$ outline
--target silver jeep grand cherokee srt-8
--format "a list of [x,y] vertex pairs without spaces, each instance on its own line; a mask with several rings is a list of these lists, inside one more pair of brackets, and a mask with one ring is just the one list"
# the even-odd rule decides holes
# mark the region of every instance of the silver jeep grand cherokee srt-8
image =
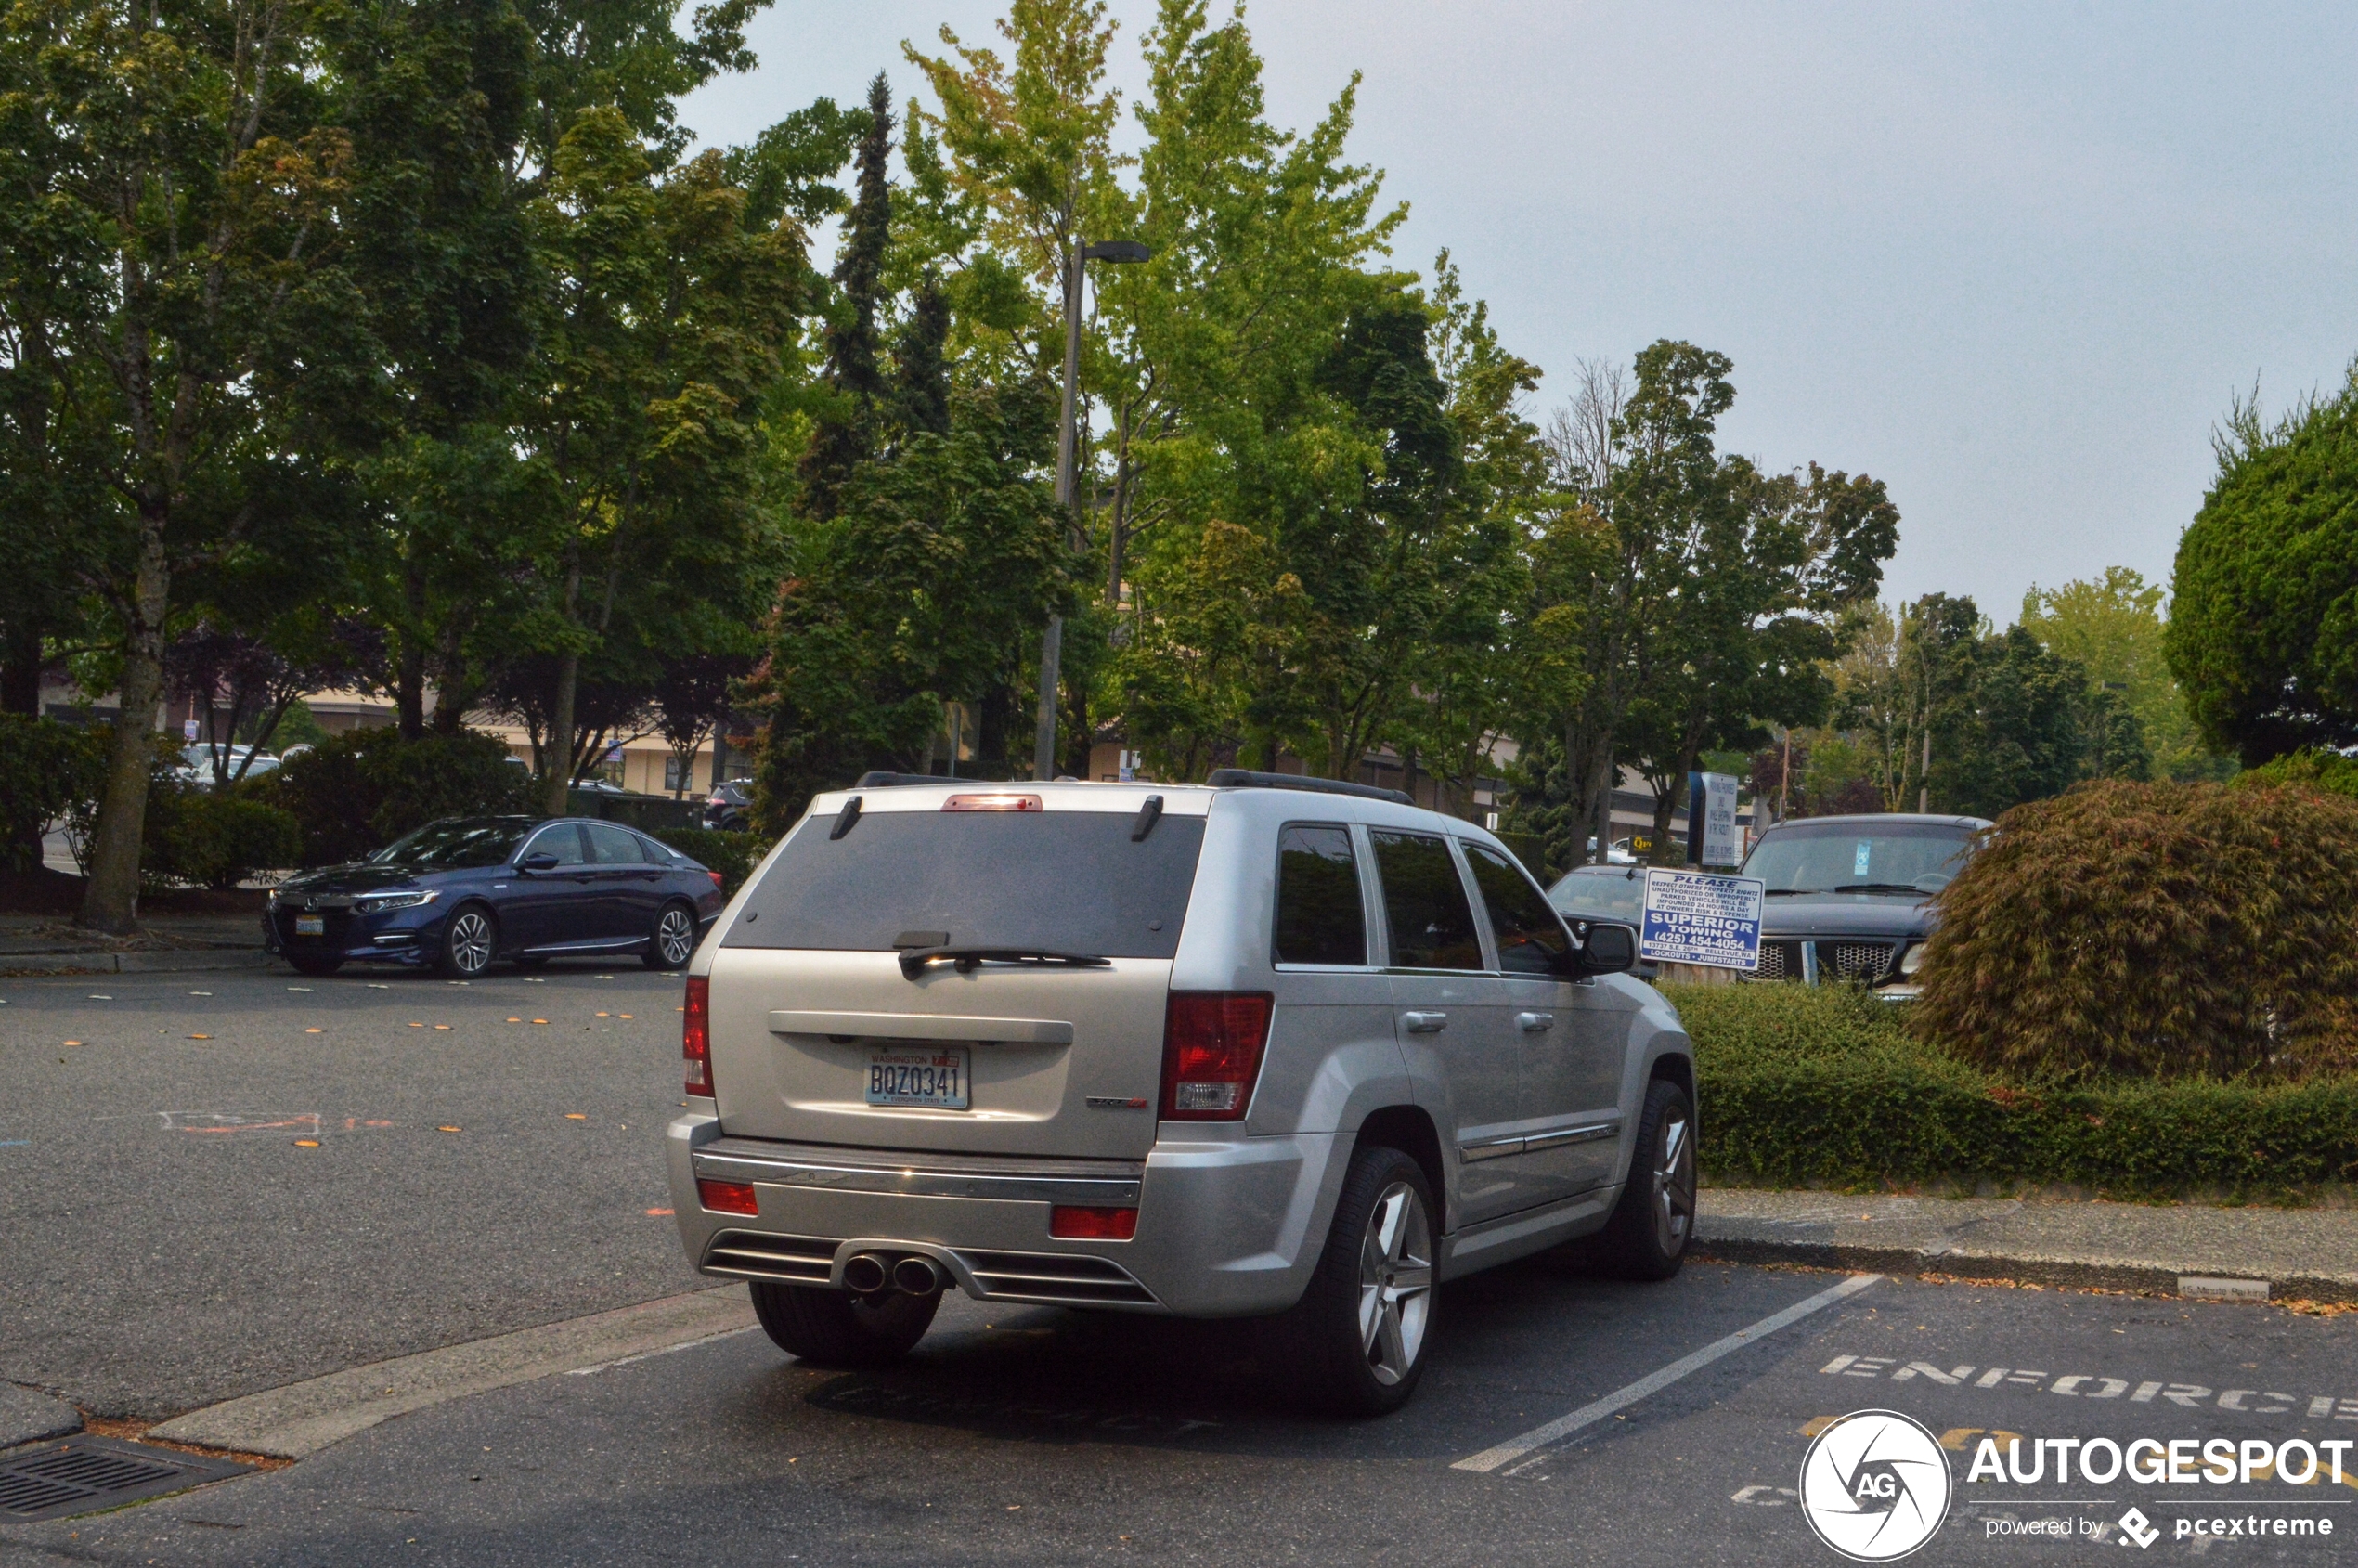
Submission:
[[1409,1397],[1432,1343],[1438,1282],[1568,1242],[1625,1276],[1664,1279],[1680,1267],[1693,1217],[1695,1106],[1690,1043],[1671,1006],[1627,975],[1635,933],[1600,924],[1576,940],[1511,855],[1483,830],[1364,786],[1226,771],[1207,785],[973,783],[876,774],[817,799],[716,923],[690,967],[684,1018],[690,1109],[668,1129],[669,1173],[687,1257],[705,1274],[747,1279],[764,1328],[787,1353],[825,1364],[876,1364],[913,1346],[949,1287],[979,1300],[1202,1316],[1268,1315],[1276,1368],[1309,1404],[1341,1413],[1381,1414]]

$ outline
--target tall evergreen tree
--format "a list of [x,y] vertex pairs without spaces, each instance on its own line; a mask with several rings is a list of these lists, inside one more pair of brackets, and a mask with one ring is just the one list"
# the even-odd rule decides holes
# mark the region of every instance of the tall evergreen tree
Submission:
[[921,434],[948,434],[951,425],[950,383],[947,342],[951,325],[951,308],[937,274],[929,270],[913,294],[909,317],[896,334],[894,345],[895,381],[892,390],[893,422],[904,435]]
[[870,85],[866,125],[856,149],[857,188],[833,278],[841,293],[826,333],[824,379],[835,403],[819,420],[801,464],[805,511],[816,520],[831,518],[840,507],[843,490],[859,466],[875,454],[878,404],[887,390],[878,351],[882,278],[889,242],[890,197],[888,162],[894,119],[887,78],[880,71]]

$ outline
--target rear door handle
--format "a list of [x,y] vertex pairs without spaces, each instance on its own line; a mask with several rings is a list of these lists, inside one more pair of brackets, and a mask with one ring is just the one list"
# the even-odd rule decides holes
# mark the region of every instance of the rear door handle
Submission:
[[1538,1032],[1551,1030],[1555,1021],[1554,1015],[1548,1013],[1523,1012],[1517,1015],[1517,1022],[1521,1030],[1527,1032]]
[[1403,1021],[1409,1033],[1439,1033],[1445,1026],[1447,1016],[1445,1012],[1408,1011],[1403,1014]]

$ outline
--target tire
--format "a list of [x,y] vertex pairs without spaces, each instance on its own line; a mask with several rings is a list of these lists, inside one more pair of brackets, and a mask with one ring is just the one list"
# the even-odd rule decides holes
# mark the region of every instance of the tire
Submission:
[[1623,1278],[1652,1281],[1668,1280],[1678,1273],[1692,1238],[1696,1185],[1692,1108],[1685,1091],[1674,1082],[1657,1079],[1649,1083],[1628,1176],[1617,1205],[1603,1229],[1597,1234],[1587,1252],[1603,1270]]
[[324,977],[333,975],[341,968],[344,961],[342,956],[289,955],[287,960],[296,971],[308,977]]
[[480,905],[469,903],[456,908],[446,921],[436,962],[437,970],[447,978],[469,978],[479,977],[488,968],[498,951],[497,928],[489,911]]
[[648,968],[659,970],[676,970],[685,966],[694,953],[699,935],[697,917],[693,908],[683,902],[673,902],[664,907],[648,940],[642,961]]
[[1424,1172],[1408,1154],[1375,1145],[1354,1151],[1329,1233],[1303,1298],[1271,1324],[1271,1363],[1292,1385],[1298,1403],[1316,1412],[1350,1418],[1374,1417],[1396,1410],[1411,1397],[1427,1363],[1437,1303],[1434,1289],[1434,1205]]
[[757,1315],[772,1342],[788,1354],[815,1365],[847,1367],[877,1367],[900,1360],[925,1334],[939,1309],[940,1292],[921,1297],[894,1292],[874,1305],[851,1293],[826,1288],[752,1281],[749,1288]]

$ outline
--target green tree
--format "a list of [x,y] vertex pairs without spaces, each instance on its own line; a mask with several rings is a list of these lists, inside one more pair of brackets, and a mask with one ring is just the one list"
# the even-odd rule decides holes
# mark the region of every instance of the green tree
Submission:
[[628,603],[688,590],[716,567],[734,571],[757,555],[767,521],[756,504],[768,445],[760,400],[780,371],[778,345],[792,331],[806,267],[798,227],[746,226],[745,190],[728,181],[721,155],[708,152],[665,174],[621,112],[596,109],[579,114],[559,146],[547,192],[534,202],[536,242],[555,289],[532,388],[515,421],[538,528],[525,639],[556,658],[549,723],[559,755],[543,778],[548,810],[562,812],[565,790],[586,762],[574,709],[583,655],[601,650]]
[[2214,441],[2219,470],[2205,502],[2181,540],[2174,568],[2165,652],[2204,741],[2252,766],[2305,746],[2340,747],[2358,742],[2358,363],[2341,389],[2330,397],[2302,399],[2272,425],[2263,424],[2256,399],[2236,401]]
[[802,512],[821,522],[836,512],[843,487],[876,449],[878,408],[888,389],[879,343],[883,276],[890,237],[889,157],[893,124],[889,86],[881,71],[871,83],[865,122],[856,149],[857,193],[845,225],[843,242],[832,275],[838,292],[823,334],[825,361],[822,379],[828,396],[801,458]]
[[123,719],[116,728],[81,918],[104,929],[124,930],[135,922],[149,772],[148,719],[162,694],[163,649],[182,574],[233,552],[268,550],[312,522],[310,488],[339,398],[370,375],[377,357],[354,295],[343,238],[352,152],[348,136],[326,119],[309,10],[216,0],[129,11],[77,0],[16,6],[0,27],[13,142],[41,149],[32,178],[62,279],[49,320],[57,392],[92,400],[85,451],[112,500],[85,518],[97,557],[88,573],[111,624]]
[[2233,764],[2206,748],[2168,666],[2162,590],[2129,568],[2115,566],[2095,579],[2075,580],[2047,590],[2033,587],[2026,595],[2020,620],[2051,652],[2079,664],[2102,691],[2112,693],[2137,719],[2158,776],[2183,781],[2224,779]]

